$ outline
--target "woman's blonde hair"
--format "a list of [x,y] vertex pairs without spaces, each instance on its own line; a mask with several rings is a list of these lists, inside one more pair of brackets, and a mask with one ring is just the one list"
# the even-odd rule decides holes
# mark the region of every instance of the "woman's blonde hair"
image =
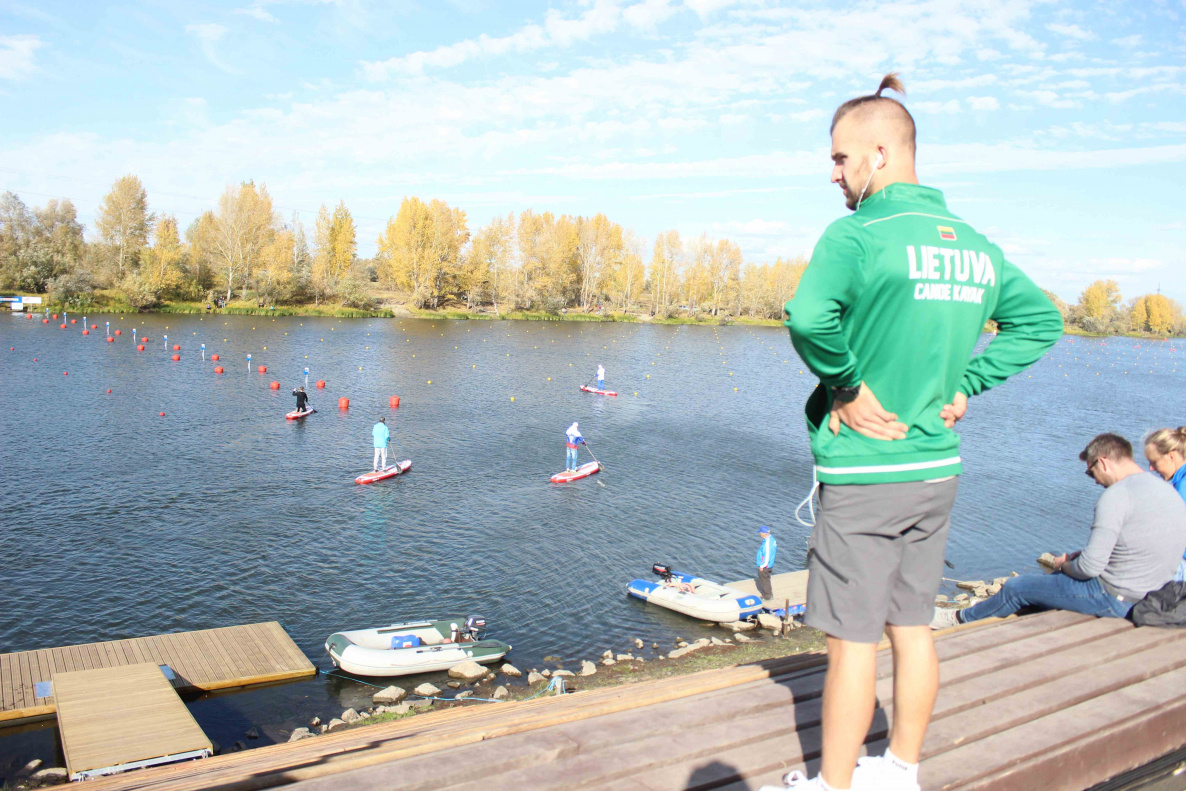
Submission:
[[1153,446],[1159,455],[1163,456],[1175,451],[1186,458],[1186,426],[1175,428],[1162,428],[1152,432],[1145,437],[1144,443],[1146,447]]

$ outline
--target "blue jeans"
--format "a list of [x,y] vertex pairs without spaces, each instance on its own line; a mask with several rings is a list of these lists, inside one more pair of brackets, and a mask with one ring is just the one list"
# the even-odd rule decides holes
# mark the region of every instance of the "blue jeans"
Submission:
[[566,469],[570,470],[574,470],[577,468],[578,460],[578,452],[579,448],[566,448],[567,453],[566,462]]
[[597,389],[605,390],[605,384],[604,380],[598,380],[597,383]]
[[1047,575],[1031,575],[1012,578],[1005,583],[1001,591],[986,600],[959,612],[960,623],[968,623],[991,617],[1006,617],[1027,606],[1047,610],[1058,609],[1102,617],[1126,617],[1135,602],[1121,601],[1105,592],[1099,578],[1080,581],[1059,572]]

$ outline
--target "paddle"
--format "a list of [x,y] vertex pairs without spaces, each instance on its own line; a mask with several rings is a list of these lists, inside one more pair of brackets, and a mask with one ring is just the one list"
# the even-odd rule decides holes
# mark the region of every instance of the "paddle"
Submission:
[[[581,444],[583,444],[598,465],[599,471],[603,470],[603,467],[597,459],[593,452],[589,446],[587,440]],[[604,487],[606,485],[598,478],[598,484]]]

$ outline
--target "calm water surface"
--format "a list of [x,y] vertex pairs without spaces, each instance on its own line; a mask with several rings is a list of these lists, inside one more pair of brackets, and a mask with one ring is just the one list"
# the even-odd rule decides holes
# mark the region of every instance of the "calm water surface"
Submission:
[[[542,667],[544,655],[588,659],[635,636],[662,643],[700,633],[697,623],[625,597],[625,584],[659,560],[724,581],[751,575],[757,524],[772,524],[780,544],[777,572],[802,568],[808,531],[792,515],[812,483],[802,406],[814,384],[781,329],[572,323],[226,317],[102,316],[93,335],[5,316],[0,321],[0,514],[0,653],[277,619],[314,663],[329,668],[322,642],[331,632],[447,613],[483,613],[521,668]],[[965,465],[948,554],[960,579],[1031,570],[1038,553],[1082,546],[1098,491],[1084,477],[1076,454],[1095,432],[1114,429],[1135,440],[1148,428],[1182,424],[1183,343],[1065,338],[1031,371],[973,401],[962,428]],[[347,679],[322,678],[191,701],[190,708],[210,737],[227,746],[255,725],[263,743],[285,739],[287,730],[368,700],[372,689]],[[53,723],[0,730],[0,778],[34,756],[61,765]],[[414,465],[411,474],[366,487],[353,484],[353,476],[371,467],[370,428],[381,415]],[[564,464],[563,430],[576,419],[606,471],[567,486],[547,482]],[[328,386],[309,390],[317,414],[295,425],[284,420],[305,366]],[[578,392],[600,361],[621,397],[609,399]],[[124,332],[113,344],[102,340],[107,321]],[[131,329],[150,338],[144,353],[134,350]],[[218,353],[227,372],[216,376],[209,354]]]

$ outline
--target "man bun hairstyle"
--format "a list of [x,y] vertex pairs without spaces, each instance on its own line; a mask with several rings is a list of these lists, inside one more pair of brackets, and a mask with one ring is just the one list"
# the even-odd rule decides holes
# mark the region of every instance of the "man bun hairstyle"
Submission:
[[911,151],[915,151],[916,131],[914,119],[905,107],[897,100],[881,94],[885,91],[891,90],[903,96],[907,93],[897,71],[884,75],[875,93],[850,99],[838,107],[831,122],[830,133],[834,132],[836,126],[844,117],[855,111],[892,118],[903,125],[906,140]]
[[1079,455],[1080,460],[1093,464],[1101,458],[1107,458],[1116,462],[1133,459],[1132,446],[1128,440],[1116,433],[1104,433],[1095,437]]
[[1154,431],[1147,435],[1143,443],[1146,447],[1153,446],[1161,457],[1175,451],[1186,457],[1186,426],[1175,428],[1164,428]]

